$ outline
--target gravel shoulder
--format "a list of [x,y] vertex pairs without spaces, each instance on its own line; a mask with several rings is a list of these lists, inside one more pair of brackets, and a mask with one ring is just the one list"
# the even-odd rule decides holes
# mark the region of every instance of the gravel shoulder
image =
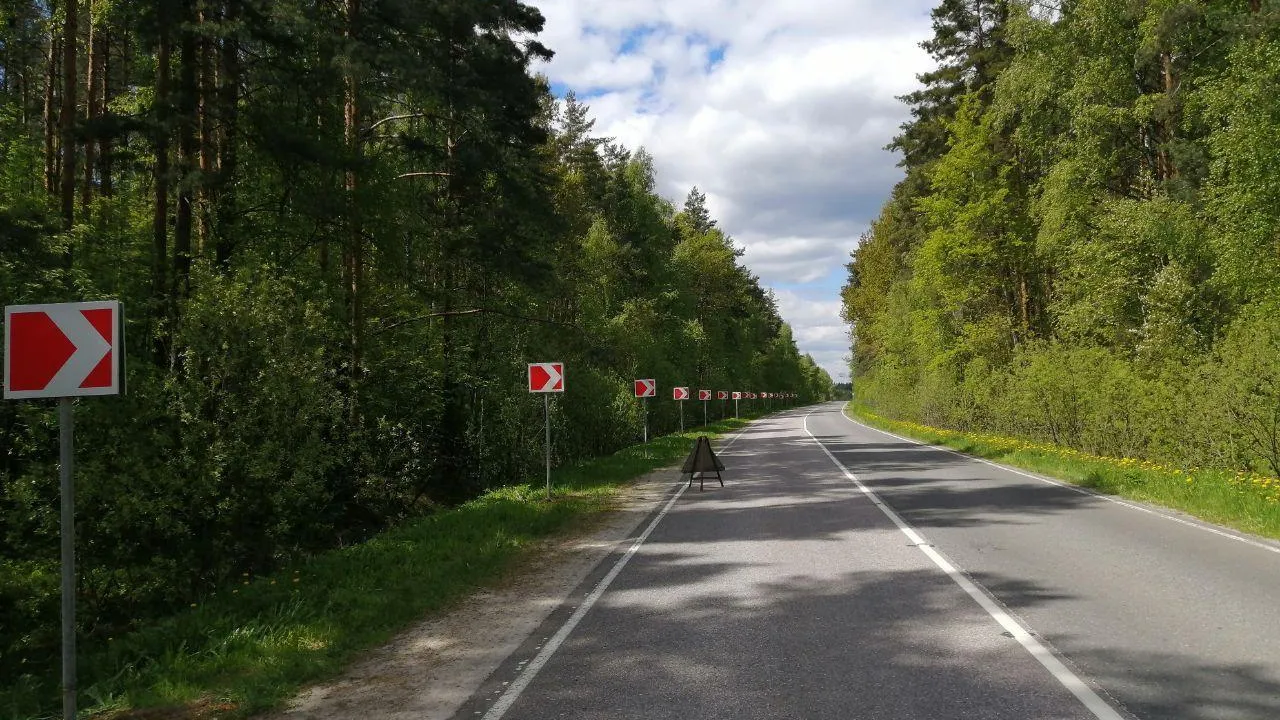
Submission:
[[269,720],[337,720],[358,716],[365,720],[444,720],[451,717],[514,650],[521,644],[618,544],[635,533],[641,521],[651,514],[680,477],[677,465],[650,473],[619,491],[616,508],[593,518],[577,533],[548,540],[530,554],[532,560],[494,585],[480,590],[444,613],[431,617],[396,637],[388,645],[371,652],[337,678],[304,690],[284,710],[263,717]]

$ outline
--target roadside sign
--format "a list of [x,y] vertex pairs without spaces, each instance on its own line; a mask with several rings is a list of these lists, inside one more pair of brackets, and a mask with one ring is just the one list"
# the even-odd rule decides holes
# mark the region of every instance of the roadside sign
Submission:
[[743,392],[741,392],[736,391],[732,393],[732,399],[736,400],[740,400],[743,396]]
[[635,397],[641,398],[656,397],[656,380],[652,379],[638,379],[634,381]]
[[530,393],[557,393],[564,392],[564,364],[560,362],[549,362],[547,363],[529,363],[528,368],[528,385]]
[[118,395],[124,391],[123,311],[118,301],[106,301],[6,306],[3,382],[4,399],[58,398],[59,438],[61,647],[64,718],[76,718],[76,662],[74,420],[72,397]]
[[717,391],[717,400],[728,400],[730,395],[729,391]]
[[698,390],[698,399],[701,401],[710,401],[712,392],[708,390]]
[[121,394],[122,389],[123,347],[120,305],[118,301],[85,302],[6,306],[5,318],[4,397],[10,399],[54,398]]
[[673,400],[677,400],[681,401],[690,399],[690,392],[688,387],[677,387],[673,389]]

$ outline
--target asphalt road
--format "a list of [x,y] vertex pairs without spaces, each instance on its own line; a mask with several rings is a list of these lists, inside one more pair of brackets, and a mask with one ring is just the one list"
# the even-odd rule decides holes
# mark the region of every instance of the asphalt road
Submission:
[[788,413],[756,423],[723,451],[726,487],[672,491],[671,499],[583,584],[459,711],[456,718],[732,718],[949,719],[1166,718],[1219,720],[1280,718],[1280,546],[1148,508],[1120,503],[858,426],[832,404]]

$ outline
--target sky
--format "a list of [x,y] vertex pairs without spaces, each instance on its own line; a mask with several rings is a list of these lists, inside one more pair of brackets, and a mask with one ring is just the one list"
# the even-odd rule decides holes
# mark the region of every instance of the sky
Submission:
[[909,114],[897,97],[918,87],[915,76],[933,67],[919,43],[931,35],[929,13],[937,0],[527,0],[542,11],[547,23],[539,39],[557,54],[535,70],[547,74],[558,96],[571,89],[591,110],[597,136],[611,138],[634,150],[643,146],[654,158],[659,192],[679,206],[693,185],[705,193],[713,219],[745,249],[744,262],[776,294],[782,317],[792,326],[800,351],[810,353],[840,383],[848,380],[849,331],[840,318],[840,292],[850,254],[901,176],[897,156],[883,149]]

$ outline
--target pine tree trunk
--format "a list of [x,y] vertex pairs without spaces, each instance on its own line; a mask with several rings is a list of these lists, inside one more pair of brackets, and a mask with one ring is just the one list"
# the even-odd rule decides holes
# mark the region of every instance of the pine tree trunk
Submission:
[[[213,136],[213,124],[209,114],[210,105],[216,100],[216,79],[213,58],[213,44],[208,33],[202,33],[199,42],[199,93],[197,103],[197,115],[199,138],[199,164],[201,181],[198,187],[196,201],[197,224],[196,254],[202,256],[211,236],[211,208],[215,201],[216,185],[208,180],[214,176],[215,150]],[[200,3],[198,20],[201,27],[207,26],[210,13],[207,3]]]
[[[363,282],[363,239],[357,197],[358,180],[356,168],[360,155],[358,120],[358,82],[353,71],[349,71],[345,79],[344,106],[344,138],[349,166],[344,176],[344,188],[346,192],[348,217],[347,229],[348,235],[344,252],[344,282],[346,289],[353,373],[358,373],[361,365],[363,326],[362,298]],[[360,11],[359,0],[345,0],[347,21],[346,35],[349,51],[354,47],[356,26]]]
[[[171,114],[170,103],[170,77],[171,43],[169,21],[167,8],[162,4],[160,13],[155,93],[156,123],[154,143],[155,160],[153,172],[154,196],[152,225],[153,231],[153,292],[156,303],[156,316],[163,316],[169,295],[167,280],[168,252],[168,239],[167,228],[169,205],[168,191],[169,177],[169,138]],[[158,360],[163,362],[164,355],[162,347],[157,345]]]
[[[97,79],[93,70],[93,45],[97,39],[95,35],[97,23],[93,22],[93,0],[86,0],[84,7],[84,22],[88,27],[88,48],[86,52],[89,61],[84,68],[84,119],[91,123],[97,116],[95,105],[97,96],[93,90],[93,83]],[[84,181],[81,185],[81,210],[86,212],[92,199],[93,181],[93,164],[96,160],[93,156],[93,137],[84,137]]]
[[[99,66],[101,109],[103,114],[107,113],[112,98],[111,89],[111,40],[112,34],[109,26],[105,25],[99,29],[98,54],[97,59]],[[113,196],[112,167],[113,140],[110,133],[105,133],[100,136],[98,146],[100,194],[104,197]]]
[[[101,114],[102,110],[99,100],[98,85],[100,77],[101,32],[93,16],[93,0],[87,0],[86,9],[86,21],[88,25],[88,38],[86,74],[86,121],[92,124]],[[91,135],[85,139],[85,155],[81,203],[82,207],[86,212],[91,202],[95,168],[97,161],[95,152],[96,148],[96,139]]]
[[[76,113],[77,77],[78,0],[67,0],[64,12],[62,75],[63,79],[60,124],[61,150],[61,185],[60,190],[63,225],[65,230],[70,230],[74,223],[75,211],[76,162],[77,158],[74,130]],[[68,249],[66,260],[69,264],[71,257]]]
[[[237,143],[238,105],[240,74],[238,41],[234,35],[226,35],[222,40],[218,71],[220,124],[218,135],[219,155],[217,164],[219,189],[217,236],[215,254],[219,267],[225,267],[231,258],[235,201],[236,197],[234,181],[237,170]],[[224,26],[231,27],[239,20],[240,0],[227,0],[224,12]]]
[[174,303],[173,315],[177,316],[177,301],[189,296],[189,279],[191,266],[194,201],[194,170],[197,160],[196,136],[197,68],[199,62],[195,32],[190,28],[195,16],[194,0],[185,0],[182,6],[185,25],[181,32],[177,119],[179,132],[178,193],[175,219],[172,299]]
[[[1170,153],[1170,147],[1176,136],[1175,127],[1175,119],[1171,111],[1168,116],[1164,117],[1160,122],[1161,130],[1161,142],[1158,155],[1160,178],[1163,182],[1178,178],[1178,171]],[[1169,103],[1172,104],[1177,85],[1172,62],[1172,52],[1163,52],[1161,56],[1161,68],[1164,92]]]
[[54,194],[57,185],[56,174],[57,170],[56,119],[54,108],[55,90],[58,74],[59,42],[51,29],[45,77],[43,116],[45,159],[45,191],[50,195]]

